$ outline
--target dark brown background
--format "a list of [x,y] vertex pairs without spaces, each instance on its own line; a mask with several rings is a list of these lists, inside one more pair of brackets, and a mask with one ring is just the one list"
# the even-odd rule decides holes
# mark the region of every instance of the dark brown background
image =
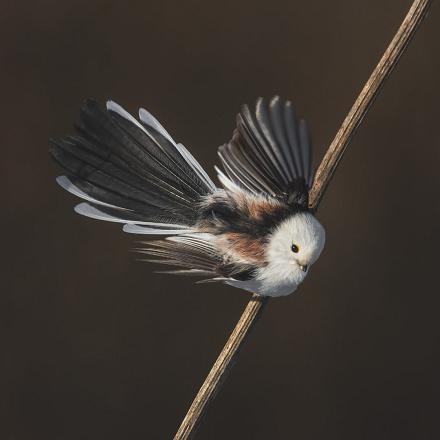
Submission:
[[[247,294],[224,286],[197,286],[190,280],[155,274],[129,252],[135,237],[124,235],[117,226],[78,217],[72,210],[76,200],[57,187],[53,179],[60,171],[49,159],[47,138],[69,132],[83,98],[114,99],[133,112],[143,104],[211,170],[216,161],[216,146],[229,139],[241,103],[276,94],[291,98],[311,126],[318,161],[410,5],[411,1],[218,1],[49,1],[3,2],[0,23],[2,230],[2,355],[1,394],[4,399],[0,437],[10,440],[145,439],[170,439],[249,298]],[[199,431],[199,439],[440,439],[439,406],[439,186],[440,10],[436,4],[353,141],[318,213],[327,230],[328,242],[323,255],[297,294],[270,303]]]

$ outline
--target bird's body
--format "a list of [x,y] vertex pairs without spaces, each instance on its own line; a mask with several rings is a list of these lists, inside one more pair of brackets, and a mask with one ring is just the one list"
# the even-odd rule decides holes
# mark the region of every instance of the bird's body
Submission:
[[68,172],[57,179],[66,190],[86,200],[75,208],[77,212],[92,218],[123,223],[125,232],[169,236],[164,240],[147,241],[139,251],[153,257],[150,261],[177,266],[171,273],[203,276],[206,281],[217,281],[266,296],[282,296],[292,293],[304,279],[309,268],[320,255],[325,241],[325,231],[308,207],[308,193],[312,180],[310,147],[304,122],[297,124],[290,102],[283,104],[275,97],[267,108],[260,99],[253,115],[245,105],[237,120],[237,128],[231,141],[218,149],[225,172],[216,169],[223,188],[218,188],[184,146],[176,143],[152,115],[141,108],[139,122],[111,100],[107,104],[107,111],[102,111],[94,101],[87,101],[83,107],[77,135],[54,141],[52,155]]

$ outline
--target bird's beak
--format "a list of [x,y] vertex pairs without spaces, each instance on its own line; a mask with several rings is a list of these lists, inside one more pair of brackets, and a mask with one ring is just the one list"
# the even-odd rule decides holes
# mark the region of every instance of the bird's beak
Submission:
[[308,268],[308,265],[299,265],[300,269],[304,272],[307,272]]

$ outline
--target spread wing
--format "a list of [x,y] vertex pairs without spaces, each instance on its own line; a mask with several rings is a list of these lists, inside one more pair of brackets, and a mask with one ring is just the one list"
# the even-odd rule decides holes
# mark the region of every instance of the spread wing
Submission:
[[253,278],[257,267],[251,264],[247,264],[233,261],[227,261],[224,256],[212,242],[213,235],[204,233],[195,233],[169,237],[163,240],[158,240],[143,242],[146,246],[136,249],[137,252],[149,256],[141,260],[150,262],[174,266],[181,269],[159,272],[180,275],[197,275],[210,278],[202,281],[217,281],[236,280],[243,281]]
[[221,181],[226,190],[232,190],[238,186],[253,193],[263,194],[285,200],[286,204],[300,206],[306,208],[308,203],[308,192],[311,187],[313,179],[312,168],[312,152],[307,127],[304,120],[297,121],[293,107],[290,101],[283,102],[276,96],[267,105],[261,97],[257,100],[255,111],[251,111],[247,105],[243,106],[241,113],[237,117],[237,125],[230,142],[219,147],[218,151],[225,173],[217,169]]

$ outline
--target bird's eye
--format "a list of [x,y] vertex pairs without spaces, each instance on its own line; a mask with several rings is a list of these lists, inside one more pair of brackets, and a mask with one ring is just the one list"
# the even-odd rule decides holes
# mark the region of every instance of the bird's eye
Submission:
[[292,244],[291,248],[292,252],[297,253],[299,252],[299,248],[296,244]]

